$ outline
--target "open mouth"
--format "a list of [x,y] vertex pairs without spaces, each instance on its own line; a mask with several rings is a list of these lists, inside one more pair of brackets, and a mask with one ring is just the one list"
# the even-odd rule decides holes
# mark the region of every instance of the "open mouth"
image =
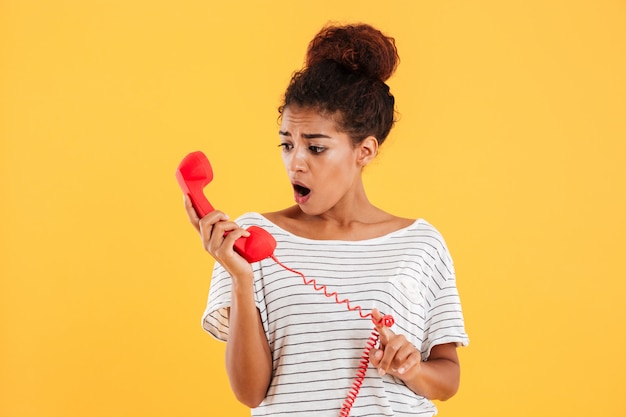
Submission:
[[294,184],[293,186],[295,191],[299,196],[303,197],[309,194],[311,190],[307,188],[297,184]]

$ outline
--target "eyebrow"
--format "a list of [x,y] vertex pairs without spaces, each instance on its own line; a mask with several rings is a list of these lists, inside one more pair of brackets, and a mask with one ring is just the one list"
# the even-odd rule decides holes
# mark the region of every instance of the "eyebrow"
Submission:
[[[305,134],[307,133],[301,135],[305,139],[320,139],[318,138],[326,139],[330,139],[333,137],[324,134],[318,133]],[[279,131],[279,135],[291,137],[292,136],[290,132],[284,131]]]

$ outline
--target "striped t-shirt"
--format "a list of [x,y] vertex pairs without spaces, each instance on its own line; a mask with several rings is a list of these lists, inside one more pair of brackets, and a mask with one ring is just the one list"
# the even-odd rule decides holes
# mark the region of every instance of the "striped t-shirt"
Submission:
[[[462,346],[468,344],[452,261],[444,241],[439,232],[424,220],[417,220],[409,226],[381,237],[359,241],[313,240],[297,236],[284,230],[257,213],[246,213],[236,221],[244,228],[254,225],[262,227],[272,234],[278,243],[274,255],[284,265],[305,275],[307,280],[314,279],[318,286],[324,285],[329,292],[337,291],[340,299],[347,298],[353,308],[359,305],[366,314],[376,307],[384,314],[391,314],[396,319],[391,331],[404,334],[420,351],[426,361],[433,346],[452,342]],[[251,411],[253,416],[334,417],[338,415],[355,378],[363,352],[373,329],[372,320],[362,318],[357,311],[353,311],[306,284],[301,276],[287,270],[269,258],[253,264],[255,297],[273,358],[272,380],[264,402]],[[370,364],[350,416],[431,416],[437,413],[433,402],[412,392],[401,380],[389,375],[381,377]],[[229,331],[226,310],[231,301],[231,280],[227,272],[216,261],[210,286],[208,304],[202,320],[204,328],[218,340],[227,340]]]

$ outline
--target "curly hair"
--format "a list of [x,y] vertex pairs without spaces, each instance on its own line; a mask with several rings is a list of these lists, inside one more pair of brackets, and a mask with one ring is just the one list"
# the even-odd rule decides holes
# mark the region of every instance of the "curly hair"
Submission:
[[341,26],[326,26],[317,34],[309,44],[304,68],[294,73],[284,95],[283,104],[278,108],[281,115],[286,107],[292,105],[305,108],[313,108],[335,120],[341,130],[349,134],[356,145],[369,136],[375,137],[380,145],[384,142],[395,122],[395,100],[385,82],[394,72],[399,62],[399,58],[394,40],[368,24]]

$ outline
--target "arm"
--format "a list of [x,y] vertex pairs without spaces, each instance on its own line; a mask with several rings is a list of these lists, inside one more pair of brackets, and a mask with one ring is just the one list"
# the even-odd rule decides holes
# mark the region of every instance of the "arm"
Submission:
[[229,333],[225,354],[226,368],[232,390],[238,400],[250,408],[257,407],[265,397],[271,380],[272,358],[259,313],[255,305],[252,270],[250,264],[233,250],[234,241],[242,236],[249,236],[248,232],[233,222],[228,222],[228,216],[216,210],[201,219],[197,215],[189,199],[185,197],[185,207],[190,221],[200,235],[205,249],[222,265],[232,278],[232,296],[231,305],[228,311],[229,321]]
[[[446,400],[452,397],[458,390],[460,382],[460,367],[455,344],[451,343],[433,346],[428,361],[422,361],[420,351],[402,335],[395,334],[389,328],[382,326],[377,326],[380,336],[380,344],[379,349],[371,349],[370,354],[370,361],[378,370],[380,375],[389,374],[403,380],[412,391],[431,400]],[[375,309],[372,314],[377,322],[381,316],[379,312]]]
[[233,281],[233,290],[231,306],[229,310],[229,334],[225,353],[226,368],[232,390],[238,400],[250,408],[257,407],[265,397],[271,380],[272,362],[271,354],[259,313],[254,302],[253,289],[252,285],[236,285]]

